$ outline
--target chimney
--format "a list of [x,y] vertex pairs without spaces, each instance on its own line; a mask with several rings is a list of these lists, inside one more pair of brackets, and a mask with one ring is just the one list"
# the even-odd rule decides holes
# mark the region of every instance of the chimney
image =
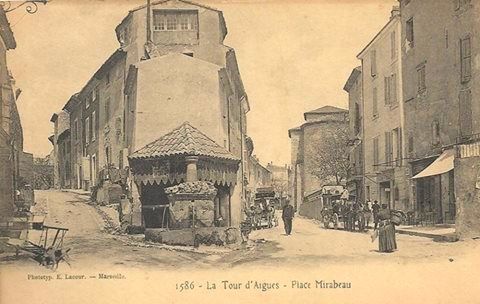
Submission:
[[398,16],[400,16],[400,10],[399,6],[393,6],[391,11],[391,15],[390,19],[392,19]]
[[149,0],[147,0],[146,9],[147,9],[146,24],[147,38],[146,36],[147,42],[147,43],[151,41],[152,40],[151,37],[151,1]]

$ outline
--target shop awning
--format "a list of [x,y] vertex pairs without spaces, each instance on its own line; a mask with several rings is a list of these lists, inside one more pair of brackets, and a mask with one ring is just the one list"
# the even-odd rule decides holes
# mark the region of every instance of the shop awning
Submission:
[[431,164],[412,178],[415,179],[438,175],[448,172],[454,168],[454,156],[455,150],[451,149],[445,151]]

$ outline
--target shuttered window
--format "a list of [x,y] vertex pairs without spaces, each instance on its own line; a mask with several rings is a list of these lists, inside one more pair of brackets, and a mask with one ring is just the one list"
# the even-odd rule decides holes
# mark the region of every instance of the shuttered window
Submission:
[[376,50],[372,50],[370,53],[371,67],[371,76],[374,77],[377,75],[377,71],[376,54]]
[[[378,137],[374,137],[376,138],[373,138],[373,162],[374,166],[378,165],[379,161],[379,141]],[[374,171],[376,171],[376,167],[374,167]]]
[[417,89],[420,93],[426,90],[426,67],[424,63],[417,68]]
[[392,165],[393,159],[393,147],[392,142],[393,144],[392,135],[393,135],[392,132],[388,131],[390,132],[385,132],[385,163],[388,165]]
[[461,81],[464,82],[468,82],[471,78],[471,41],[470,37],[466,37],[466,38],[460,40],[461,65]]
[[396,104],[397,102],[397,76],[396,74],[392,74],[392,75],[390,78],[390,103],[392,104]]
[[396,43],[396,33],[394,30],[391,34],[390,38],[391,40],[391,59],[394,60],[395,60],[397,56]]
[[389,105],[390,103],[390,81],[389,77],[384,77],[384,97],[385,105]]

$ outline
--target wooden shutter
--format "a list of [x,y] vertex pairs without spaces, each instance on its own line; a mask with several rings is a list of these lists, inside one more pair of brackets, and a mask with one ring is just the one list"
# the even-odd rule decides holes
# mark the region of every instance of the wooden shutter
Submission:
[[389,164],[388,163],[390,162],[390,157],[389,159],[390,153],[390,132],[385,132],[385,163]]
[[460,40],[461,65],[461,81],[464,82],[469,81],[471,77],[471,43],[470,36]]
[[377,72],[376,59],[376,50],[372,50],[370,54],[371,64],[371,77],[376,76]]
[[396,85],[397,79],[396,74],[393,74],[391,77],[390,91],[391,99],[390,97],[390,102],[391,104],[395,104],[397,101],[397,83]]
[[388,105],[390,103],[389,100],[389,92],[390,90],[389,79],[388,77],[384,77],[384,97],[385,105]]
[[373,110],[372,113],[374,117],[377,117],[378,115],[378,96],[377,88],[373,88],[373,102],[372,106]]

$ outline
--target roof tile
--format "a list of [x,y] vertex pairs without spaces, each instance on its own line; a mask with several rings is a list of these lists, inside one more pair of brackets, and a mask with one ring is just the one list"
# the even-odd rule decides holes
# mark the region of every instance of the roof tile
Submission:
[[169,133],[161,137],[130,155],[129,158],[133,159],[144,158],[156,158],[173,156],[178,155],[189,155],[202,156],[239,161],[240,159],[222,147],[196,128],[192,126],[189,122],[185,122],[180,126]]

